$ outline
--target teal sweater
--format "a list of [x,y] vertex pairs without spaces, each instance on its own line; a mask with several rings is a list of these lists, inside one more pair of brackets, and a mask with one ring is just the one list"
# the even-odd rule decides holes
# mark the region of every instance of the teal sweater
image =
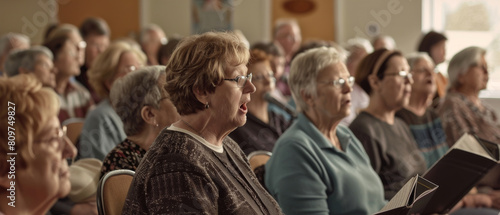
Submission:
[[273,155],[266,165],[265,183],[269,192],[278,202],[284,213],[288,215],[295,214],[372,214],[380,210],[385,204],[383,186],[378,176],[371,167],[369,158],[360,143],[347,127],[338,125],[336,133],[344,151],[337,149],[328,141],[305,115],[300,114],[296,121],[278,140],[273,150]]

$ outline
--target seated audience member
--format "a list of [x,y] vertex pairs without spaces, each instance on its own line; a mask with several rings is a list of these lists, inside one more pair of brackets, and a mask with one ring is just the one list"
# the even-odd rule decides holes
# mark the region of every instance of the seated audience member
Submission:
[[64,24],[57,27],[51,32],[46,40],[45,39],[44,45],[51,50],[54,56],[54,65],[57,70],[55,91],[59,96],[61,103],[61,109],[59,113],[59,119],[61,123],[70,118],[85,118],[88,112],[94,108],[94,103],[88,90],[83,86],[75,81],[72,81],[71,78],[80,74],[80,67],[84,61],[84,49],[86,44],[82,39],[76,27],[69,24]]
[[[410,178],[417,174],[422,175],[426,169],[426,164],[408,127],[401,119],[395,117],[395,112],[408,104],[413,82],[412,74],[408,72],[410,68],[406,60],[399,51],[390,51],[386,49],[380,49],[367,56],[361,63],[356,75],[361,86],[370,96],[370,105],[349,125],[352,131],[364,146],[366,153],[370,156],[371,165],[378,174],[384,185],[384,195],[387,200],[392,198]],[[476,195],[472,194],[464,197],[454,208],[455,210],[464,206],[473,208],[465,211],[470,214],[481,214],[486,211],[477,210],[473,207],[491,207],[491,200],[488,196],[480,194]],[[457,213],[463,213],[460,209]]]
[[169,40],[168,43],[161,46],[158,52],[158,61],[160,65],[166,65],[168,62],[171,56],[181,39],[179,38],[173,38]]
[[4,69],[4,65],[9,55],[12,51],[26,49],[30,47],[30,39],[26,35],[15,33],[8,33],[0,37],[0,77],[5,76],[6,76]]
[[284,72],[281,79],[277,79],[276,87],[280,90],[283,95],[288,97],[291,96],[287,81],[288,80],[289,70],[292,58],[297,51],[300,47],[302,42],[301,30],[297,21],[293,19],[280,19],[276,21],[273,32],[273,40],[281,46],[284,52],[285,60],[285,67]]
[[113,109],[109,100],[109,96],[110,90],[115,80],[131,72],[144,65],[146,61],[145,55],[139,50],[134,48],[127,43],[117,42],[110,45],[103,53],[98,56],[88,74],[90,83],[102,100],[97,106],[86,118],[82,130],[79,143],[79,149],[81,158],[95,158],[102,160],[114,147],[125,139],[126,135],[123,129],[123,124],[120,118]]
[[129,169],[135,171],[142,159],[161,130],[180,119],[176,109],[171,102],[164,88],[166,80],[165,73],[165,67],[161,66],[152,66],[150,67],[142,68],[121,78],[114,83],[110,93],[110,100],[113,107],[117,114],[122,120],[127,138],[110,151],[103,161],[103,165],[101,171],[101,178],[109,171],[120,169]]
[[89,83],[88,79],[87,72],[91,67],[94,61],[100,53],[101,54],[109,45],[110,37],[110,30],[106,21],[100,18],[96,17],[91,17],[84,20],[80,26],[79,30],[83,38],[87,45],[85,49],[85,60],[84,64],[80,67],[81,73],[76,78],[76,80],[86,87],[90,92],[95,103],[98,103],[100,100],[95,92]]
[[182,40],[174,52],[166,70],[166,90],[181,116],[181,120],[162,130],[136,170],[123,210],[125,215],[156,214],[281,214],[279,206],[260,184],[250,168],[243,152],[235,142],[226,135],[236,128],[244,125],[246,121],[247,105],[255,88],[251,82],[252,74],[248,74],[246,65],[249,58],[249,51],[245,44],[234,33],[219,33],[209,32],[203,34],[190,36]]
[[[43,87],[41,83],[31,74],[24,74],[9,78],[0,78],[0,103],[6,106],[0,109],[0,119],[4,122],[0,124],[0,137],[3,141],[0,145],[0,157],[3,161],[0,165],[0,182],[2,199],[0,197],[0,214],[23,214],[44,215],[58,199],[67,195],[70,191],[70,185],[67,159],[75,156],[76,150],[62,130],[57,116],[59,109],[59,102],[57,96],[52,89]],[[15,136],[15,143],[10,145],[6,142]],[[15,173],[12,173],[12,165],[15,165]],[[8,155],[8,153],[17,153],[17,155]],[[14,186],[15,191],[9,191]],[[16,131],[11,134],[7,131]],[[14,162],[8,162],[11,158]]]
[[396,44],[394,40],[391,36],[385,35],[378,35],[373,39],[371,44],[372,44],[374,50],[378,50],[384,48],[390,50],[395,50],[396,48]]
[[428,169],[446,153],[449,147],[446,143],[446,136],[443,129],[440,118],[435,110],[430,108],[436,89],[435,73],[433,71],[434,65],[432,60],[426,53],[420,52],[407,57],[413,79],[412,89],[409,101],[403,108],[396,112],[396,117],[400,118],[408,125],[419,148],[426,162]]
[[[270,64],[271,64],[271,68],[274,74],[275,80],[279,80],[283,78],[283,75],[285,67],[285,58],[283,50],[279,44],[275,42],[265,43],[260,42],[253,45],[251,50],[260,50],[264,52],[271,57]],[[284,120],[290,121],[292,118],[292,116],[280,107],[273,103],[269,103],[268,108],[269,110],[282,115],[286,119]],[[273,88],[275,89],[269,93],[278,101],[284,104],[288,103],[290,99],[282,94],[280,90],[276,87]]]
[[143,51],[147,57],[147,65],[159,65],[157,58],[159,49],[163,45],[167,44],[168,40],[163,30],[158,25],[154,24],[150,24],[143,29],[141,33],[140,44]]
[[[346,66],[351,76],[355,76],[358,66],[364,57],[373,52],[373,48],[368,40],[361,38],[353,38],[348,40],[346,48],[347,52],[349,53],[346,60]],[[357,115],[360,111],[368,106],[369,100],[369,96],[359,85],[355,83],[353,87],[353,91],[351,93],[351,110],[349,115],[343,119],[342,118],[341,124],[347,126],[355,119]]]
[[400,119],[395,117],[395,112],[408,104],[411,91],[411,85],[413,82],[412,75],[409,71],[409,66],[406,60],[399,51],[390,51],[386,49],[380,49],[365,57],[358,67],[356,75],[356,81],[370,96],[370,101],[368,107],[361,112],[354,120],[349,127],[363,145],[370,159],[372,167],[377,173],[384,184],[385,196],[387,200],[391,199],[402,187],[409,179],[417,174],[422,175],[426,169],[425,161],[418,149],[414,139],[408,126]]
[[[446,55],[446,45],[447,37],[440,33],[434,31],[430,31],[422,37],[417,49],[418,52],[426,52],[430,56],[433,61],[435,67],[444,62]],[[436,69],[433,70],[437,74],[436,79],[436,84],[437,88],[436,92],[432,106],[436,109],[440,102],[445,97],[446,93],[446,88],[448,84],[448,80],[446,76]]]
[[300,113],[295,122],[277,141],[271,157],[266,166],[265,184],[267,188],[277,201],[285,214],[372,214],[380,210],[384,205],[383,187],[379,178],[370,165],[370,161],[361,144],[346,126],[339,125],[340,121],[349,114],[352,87],[354,82],[343,62],[345,57],[340,55],[336,49],[332,48],[321,47],[308,50],[296,57],[292,63],[289,82],[293,97],[296,102]]
[[252,152],[261,150],[271,152],[276,141],[290,124],[280,115],[268,110],[269,102],[264,98],[265,94],[268,94],[274,90],[276,78],[275,80],[270,64],[270,58],[263,52],[259,50],[252,50],[250,53],[250,59],[247,65],[249,73],[253,74],[252,82],[255,86],[256,92],[250,95],[251,101],[248,105],[247,121],[244,126],[238,128],[229,134],[230,137],[237,142],[246,155],[248,155]]
[[454,55],[448,66],[449,83],[448,92],[443,103],[438,109],[447,138],[448,145],[451,146],[465,133],[469,133],[474,134],[483,139],[500,144],[500,125],[497,116],[492,108],[481,102],[479,98],[479,92],[486,88],[489,79],[488,66],[485,58],[486,50],[478,47],[468,47]]
[[46,87],[55,88],[56,84],[55,76],[57,72],[54,66],[53,61],[53,56],[50,50],[45,47],[41,46],[37,46],[24,50],[16,51],[10,54],[5,64],[5,68],[8,76],[11,77],[15,76],[19,74],[26,74],[30,73],[34,74],[37,79]]

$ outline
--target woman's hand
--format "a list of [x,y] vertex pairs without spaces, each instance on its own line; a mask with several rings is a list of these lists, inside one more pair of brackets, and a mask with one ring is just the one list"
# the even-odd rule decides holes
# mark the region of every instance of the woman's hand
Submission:
[[500,190],[494,190],[489,193],[489,195],[492,201],[492,207],[496,209],[499,209],[500,211]]

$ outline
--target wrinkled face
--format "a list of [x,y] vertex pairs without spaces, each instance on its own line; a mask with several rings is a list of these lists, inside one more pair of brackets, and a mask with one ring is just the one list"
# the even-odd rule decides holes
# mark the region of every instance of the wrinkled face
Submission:
[[58,119],[55,115],[49,122],[44,130],[34,139],[37,140],[33,145],[33,151],[34,157],[26,156],[26,168],[21,170],[16,171],[16,184],[20,194],[22,193],[27,202],[47,203],[48,199],[54,201],[67,195],[70,191],[71,187],[69,179],[70,173],[69,174],[68,164],[66,159],[74,157],[76,153],[76,149],[70,141],[63,134]]
[[[235,81],[229,80],[224,80],[215,88],[215,92],[209,95],[208,102],[210,107],[209,108],[212,112],[212,118],[217,120],[220,126],[221,130],[225,130],[229,131],[244,125],[246,123],[247,103],[251,101],[250,94],[255,92],[255,87],[251,81],[247,80],[241,88]],[[247,68],[245,64],[241,64],[234,66],[230,65],[225,68],[225,79],[233,79],[239,76],[247,76]]]
[[431,58],[433,59],[435,64],[437,65],[445,61],[446,51],[446,40],[443,40],[431,47],[430,54]]
[[119,60],[114,77],[106,82],[108,89],[109,90],[114,82],[114,81],[143,66],[137,55],[132,52],[127,51],[127,52],[122,53]]
[[159,109],[153,109],[155,112],[157,116],[157,122],[159,126],[158,134],[164,127],[166,127],[170,126],[173,123],[179,120],[180,120],[180,116],[178,113],[176,108],[170,100],[167,93],[164,88],[166,81],[166,75],[162,75],[159,77],[158,84],[159,88],[162,89],[162,97],[160,100],[160,105]]
[[253,101],[255,97],[257,99],[262,99],[265,94],[269,92],[272,92],[275,88],[275,83],[276,79],[274,77],[273,72],[270,67],[269,62],[265,61],[255,63],[249,66],[248,69],[248,73],[252,73],[253,77],[252,79],[252,83],[254,84],[256,89],[255,93],[251,94],[251,97]]
[[461,85],[466,87],[476,92],[478,92],[481,90],[486,89],[489,78],[488,70],[488,66],[484,56],[485,55],[481,56],[480,61],[475,66],[471,66],[468,70],[464,75],[460,75],[458,80]]
[[424,59],[421,59],[416,62],[411,70],[413,76],[412,93],[415,94],[419,94],[430,95],[435,93],[436,89],[436,85],[434,69],[434,64]]
[[315,111],[320,118],[330,121],[339,121],[350,114],[351,100],[350,92],[352,91],[352,86],[346,83],[342,85],[336,84],[332,84],[336,81],[339,81],[340,79],[347,80],[350,76],[345,65],[339,62],[339,63],[329,65],[320,71],[316,79],[317,84],[316,91],[316,97],[312,97],[312,101],[308,102],[309,108],[311,111]]
[[99,54],[103,52],[109,45],[109,36],[105,35],[99,35],[91,34],[85,38],[86,40],[87,45],[85,49],[85,64],[87,68],[91,68],[92,64]]
[[413,79],[408,76],[404,77],[400,75],[400,71],[409,71],[409,66],[405,58],[401,56],[394,56],[389,59],[387,68],[384,72],[384,76],[382,80],[378,80],[379,82],[377,93],[381,96],[377,98],[382,99],[382,103],[391,110],[398,110],[404,106],[408,104],[411,91],[411,84],[413,83]]
[[298,26],[292,25],[284,25],[277,31],[275,40],[279,42],[285,52],[286,55],[291,57],[299,48],[302,41],[300,30]]
[[[80,58],[78,45],[74,43],[70,40],[67,40],[64,44],[62,48],[57,55],[56,60],[55,58],[54,64],[58,71],[58,76],[76,76],[80,74],[80,65],[79,60]],[[83,49],[82,52],[83,54]]]
[[55,88],[56,84],[56,82],[55,77],[57,72],[51,59],[45,55],[41,54],[37,56],[36,63],[32,72],[34,73],[38,80],[42,82],[43,86],[54,88]]

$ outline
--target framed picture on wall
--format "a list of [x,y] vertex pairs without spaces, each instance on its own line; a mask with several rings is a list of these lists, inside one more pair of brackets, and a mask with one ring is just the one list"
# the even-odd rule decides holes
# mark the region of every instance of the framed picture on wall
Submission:
[[192,14],[192,30],[192,34],[198,34],[210,31],[228,31],[233,30],[233,0],[191,0]]

